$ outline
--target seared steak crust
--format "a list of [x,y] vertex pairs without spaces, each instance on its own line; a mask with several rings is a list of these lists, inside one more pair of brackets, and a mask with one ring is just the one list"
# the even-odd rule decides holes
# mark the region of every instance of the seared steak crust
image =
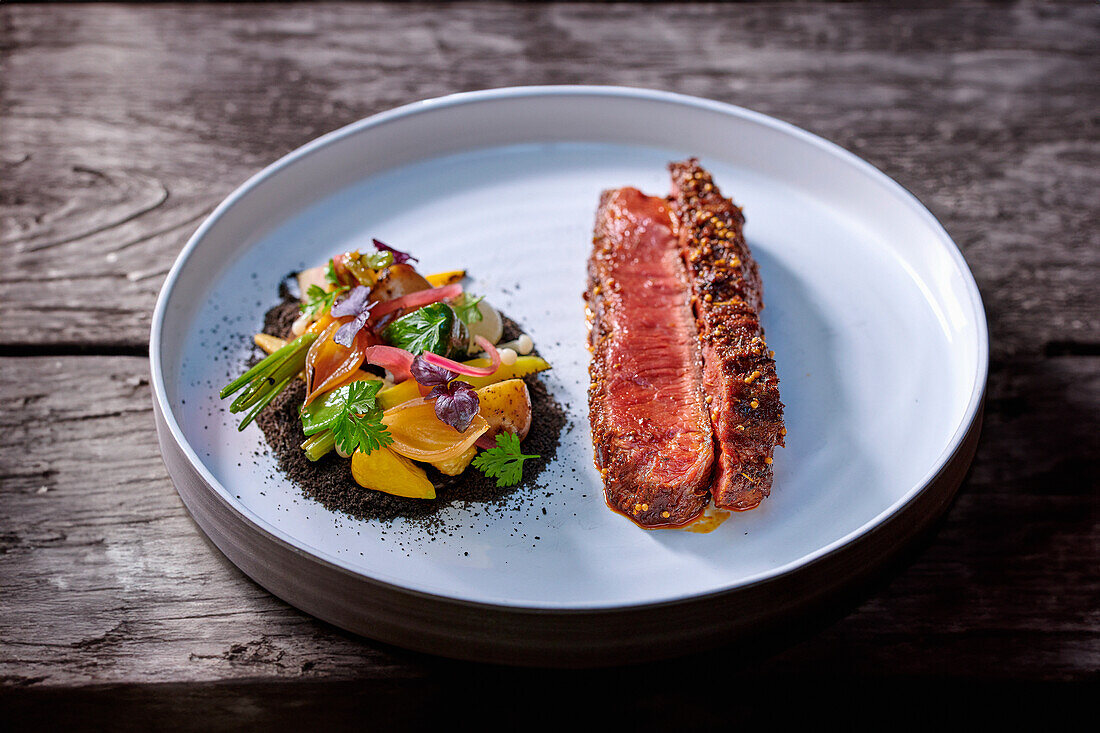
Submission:
[[689,301],[685,270],[667,201],[627,188],[604,192],[599,208],[585,296],[589,311],[590,371],[589,406],[596,465],[603,475],[607,504],[645,527],[676,526],[693,520],[706,508],[714,453],[711,425],[704,400],[695,320]]
[[703,380],[717,447],[716,469],[712,491],[716,506],[737,510],[752,509],[769,493],[773,477],[772,456],[775,445],[783,446],[785,431],[774,360],[767,346],[757,312],[763,307],[760,275],[742,233],[744,218],[740,209],[721,195],[710,174],[694,159],[670,165],[673,185],[670,202],[678,223],[679,242],[691,285],[691,297],[703,362]]

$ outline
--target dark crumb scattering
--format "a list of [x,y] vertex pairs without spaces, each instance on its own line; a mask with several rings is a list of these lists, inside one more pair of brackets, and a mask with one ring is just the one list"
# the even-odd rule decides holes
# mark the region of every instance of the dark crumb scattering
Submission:
[[[327,508],[360,519],[390,520],[399,517],[429,519],[454,502],[497,503],[517,492],[534,485],[539,474],[556,454],[562,429],[566,421],[564,409],[549,393],[540,379],[533,375],[525,378],[531,397],[533,413],[532,427],[523,442],[524,452],[541,456],[525,462],[522,480],[518,486],[498,488],[496,482],[471,466],[458,477],[446,476],[422,463],[437,488],[437,500],[407,499],[360,487],[351,476],[349,460],[341,458],[333,452],[316,462],[309,461],[299,446],[304,439],[297,411],[305,396],[305,384],[297,379],[259,415],[256,420],[283,471],[300,488],[304,495],[319,502]],[[265,313],[264,332],[280,336],[286,335],[298,314],[297,302],[288,298]],[[512,321],[504,316],[504,340],[516,339],[522,330]]]

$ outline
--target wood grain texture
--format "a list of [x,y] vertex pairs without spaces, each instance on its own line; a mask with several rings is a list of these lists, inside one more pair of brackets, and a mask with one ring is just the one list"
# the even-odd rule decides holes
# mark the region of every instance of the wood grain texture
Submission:
[[[171,485],[155,448],[146,360],[135,357],[23,357],[0,360],[6,378],[0,397],[0,444],[6,459],[0,501],[0,564],[5,592],[0,597],[0,680],[19,685],[80,685],[120,682],[210,681],[253,677],[420,678],[439,662],[352,639],[282,604],[225,563],[190,521]],[[820,675],[941,674],[966,678],[1072,679],[1100,668],[1100,646],[1096,639],[1099,549],[1095,536],[1098,500],[1091,484],[1100,443],[1100,357],[1055,359],[1028,365],[992,391],[982,445],[968,481],[935,539],[905,573],[894,578],[846,618],[809,640],[762,662],[753,670],[763,674],[812,669]],[[1036,391],[1033,378],[1041,371],[1046,386]],[[73,400],[79,391],[96,395],[94,400]],[[1021,435],[1039,437],[1022,450]]]
[[[364,6],[12,7],[0,9],[7,32],[2,67],[0,250],[7,265],[0,281],[0,343],[145,343],[154,296],[175,253],[218,201],[259,168],[322,133],[397,104],[462,90],[527,83],[608,83],[667,89],[737,103],[806,127],[866,158],[915,193],[943,221],[973,266],[993,320],[995,354],[1039,353],[1050,344],[1100,345],[1100,318],[1090,297],[1100,268],[1095,193],[1100,186],[1096,41],[1099,20],[1094,7],[992,6],[891,10],[875,6],[575,5],[373,5]],[[22,273],[38,273],[32,285]]]
[[[938,697],[935,681],[1032,691],[1060,681],[1093,682],[1100,667],[1100,299],[1097,295],[1100,168],[1100,15],[1093,4],[886,7],[878,5],[464,4],[450,5],[0,6],[0,700],[27,720],[70,716],[111,706],[170,714],[205,705],[227,726],[294,720],[308,700],[325,700],[330,714],[372,704],[383,717],[433,718],[423,698],[458,704],[495,686],[504,711],[538,703],[531,690],[551,690],[564,699],[628,698],[636,703],[617,720],[672,721],[688,706],[703,724],[723,719],[693,704],[715,666],[780,689],[794,679],[821,691],[881,681],[885,699],[904,702],[914,681]],[[970,476],[940,528],[873,586],[813,624],[745,649],[720,649],[673,663],[575,675],[450,663],[350,637],[287,607],[230,567],[190,521],[163,469],[155,441],[145,358],[151,309],[162,279],[188,236],[227,193],[264,165],[322,133],[398,104],[461,90],[535,83],[598,83],[654,87],[730,101],[790,121],[833,140],[884,170],[926,203],[960,245],[982,289],[992,333],[992,361],[984,433]],[[778,691],[738,720],[767,720]],[[641,698],[655,676],[673,681]]]

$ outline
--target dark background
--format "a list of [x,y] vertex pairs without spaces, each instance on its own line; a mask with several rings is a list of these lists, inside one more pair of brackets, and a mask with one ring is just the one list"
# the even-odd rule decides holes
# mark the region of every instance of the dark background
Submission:
[[[356,725],[598,723],[711,727],[791,721],[985,722],[1041,712],[1051,723],[1095,695],[1100,658],[1100,605],[1097,467],[1100,420],[1100,241],[1100,7],[1082,4],[643,4],[1,5],[0,30],[0,716],[40,727],[246,729],[353,721]],[[972,470],[942,522],[872,583],[750,643],[703,651],[673,662],[590,671],[511,670],[438,659],[351,637],[282,604],[226,563],[190,520],[165,473],[154,434],[146,355],[151,311],[164,276],[184,242],[223,197],[258,169],[322,133],[399,104],[460,90],[543,83],[624,84],[706,96],[770,114],[833,140],[888,173],[927,205],[961,247],[982,291],[991,329],[991,364],[983,434]]]

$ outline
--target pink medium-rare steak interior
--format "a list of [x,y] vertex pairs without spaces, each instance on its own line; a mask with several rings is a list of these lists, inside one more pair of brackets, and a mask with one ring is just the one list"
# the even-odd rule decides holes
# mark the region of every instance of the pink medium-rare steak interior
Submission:
[[702,391],[702,370],[685,269],[667,202],[630,187],[603,193],[598,213],[586,297],[589,309],[591,351],[589,403],[596,464],[603,476],[607,503],[644,527],[682,525],[698,516],[707,505],[714,452],[711,426]]

